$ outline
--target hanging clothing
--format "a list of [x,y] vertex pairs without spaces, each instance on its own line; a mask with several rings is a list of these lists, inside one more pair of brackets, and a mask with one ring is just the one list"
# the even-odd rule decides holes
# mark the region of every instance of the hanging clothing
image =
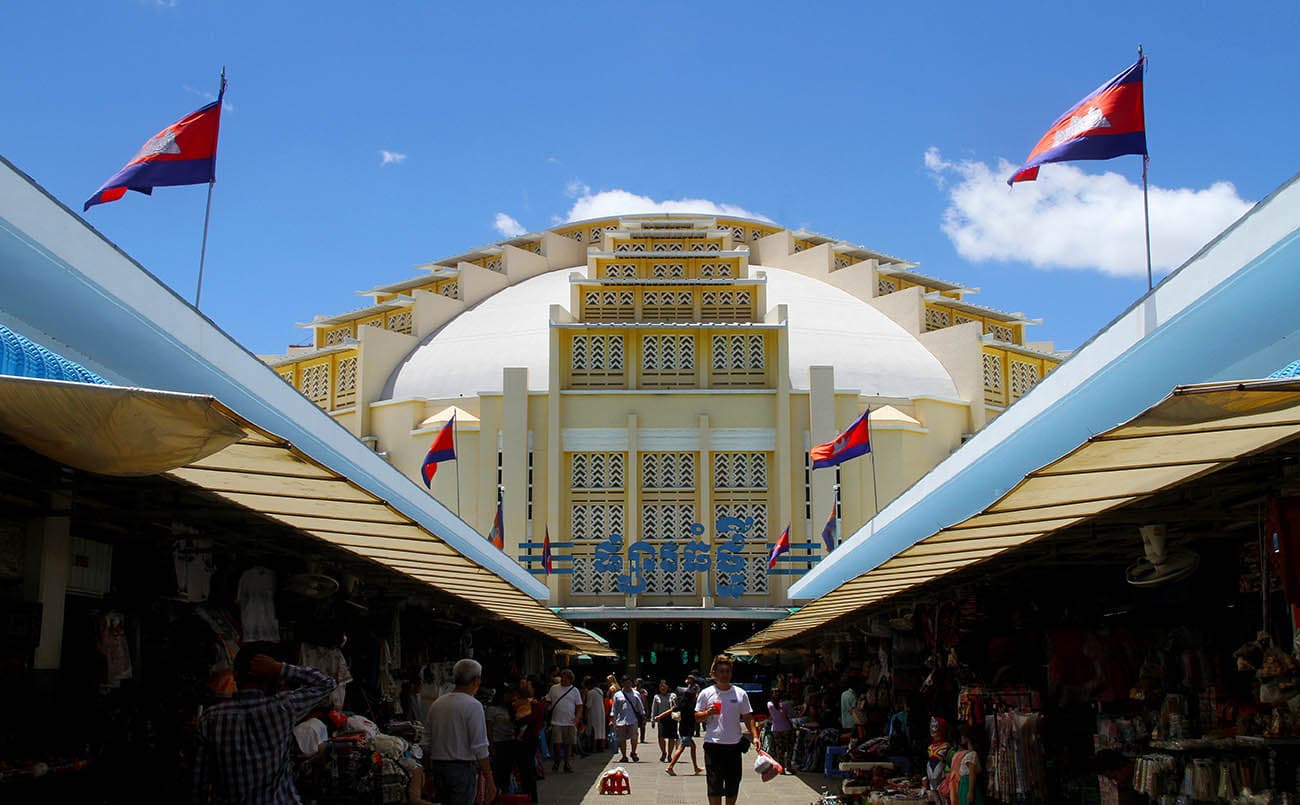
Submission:
[[276,587],[276,577],[274,571],[262,566],[256,566],[242,573],[238,586],[236,599],[241,611],[242,635],[242,643],[261,642],[269,642],[276,643],[280,641],[279,623],[277,619],[274,598]]
[[97,649],[106,661],[105,687],[114,688],[119,686],[122,680],[132,678],[132,668],[130,654],[126,636],[126,624],[125,617],[121,612],[111,611],[99,616],[97,625],[98,639]]
[[209,541],[201,540],[181,539],[173,543],[172,553],[177,583],[177,594],[186,601],[198,603],[207,601],[210,593],[212,575],[216,569]]
[[353,678],[345,658],[340,649],[313,645],[304,643],[301,647],[301,665],[321,670],[335,680],[337,686],[331,693],[329,699],[331,706],[335,709],[342,709],[346,696],[346,686]]

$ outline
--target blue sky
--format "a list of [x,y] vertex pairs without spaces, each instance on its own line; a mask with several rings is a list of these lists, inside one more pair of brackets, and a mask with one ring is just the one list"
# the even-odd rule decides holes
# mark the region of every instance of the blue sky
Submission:
[[[973,301],[1045,319],[1031,336],[1075,348],[1142,293],[1139,157],[1044,168],[1038,184],[1005,190],[1002,160],[1021,161],[1048,126],[1074,102],[1134,61],[1139,41],[1148,52],[1147,109],[1157,263],[1175,264],[1299,169],[1300,3],[883,4],[879,3],[450,4],[396,1],[369,4],[98,0],[72,5],[29,2],[6,6],[7,42],[0,54],[1,153],[75,210],[158,129],[206,102],[223,63],[230,73],[204,291],[204,312],[256,352],[276,352],[307,337],[293,323],[358,307],[355,291],[413,276],[410,267],[501,238],[494,224],[502,213],[532,231],[580,211],[609,209],[631,194],[659,202],[687,198],[727,204],[921,263],[921,271],[984,289]],[[185,186],[92,208],[88,220],[185,297],[193,297],[205,188]]]

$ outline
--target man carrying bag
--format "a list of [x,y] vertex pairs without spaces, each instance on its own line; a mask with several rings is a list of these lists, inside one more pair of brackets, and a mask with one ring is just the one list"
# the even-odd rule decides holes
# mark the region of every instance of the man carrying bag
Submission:
[[574,684],[574,673],[567,667],[560,672],[560,683],[552,686],[545,699],[547,706],[553,753],[552,771],[558,771],[562,760],[565,773],[572,773],[571,759],[577,740],[577,726],[583,715],[582,697]]
[[714,660],[711,671],[715,684],[700,692],[695,705],[695,718],[704,724],[704,748],[707,790],[710,805],[721,805],[724,797],[727,805],[735,805],[743,769],[742,754],[747,751],[750,745],[758,741],[757,727],[746,691],[731,684],[733,661],[728,655],[720,655]]

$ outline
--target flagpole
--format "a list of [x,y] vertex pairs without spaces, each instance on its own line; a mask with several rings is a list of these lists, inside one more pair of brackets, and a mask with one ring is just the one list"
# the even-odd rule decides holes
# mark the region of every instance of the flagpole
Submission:
[[[1147,274],[1148,278],[1148,291],[1153,290],[1153,277],[1151,251],[1148,188],[1148,176],[1149,154],[1142,154],[1143,207],[1144,211],[1144,224]],[[1139,60],[1143,63],[1142,75],[1143,79],[1143,129],[1145,137],[1145,58],[1143,46],[1139,42],[1138,49]]]
[[[876,467],[875,462],[876,453],[873,444],[871,452],[871,466],[873,486],[873,507],[875,511],[872,520],[874,524],[875,516],[879,514]],[[868,407],[867,416],[868,444],[871,445],[873,441],[871,433],[871,427],[870,410]]]
[[456,438],[455,413],[453,413],[452,422],[452,435],[456,477],[456,513],[459,518],[461,516],[460,503],[460,487],[459,464],[459,457],[458,446]]
[[[208,236],[213,189],[215,184],[215,168],[212,178],[209,182],[206,204],[200,258],[194,306],[198,309],[200,304],[206,253],[206,245]],[[226,83],[225,67],[223,66],[220,78],[219,94],[217,99],[219,116],[221,111],[220,106],[223,100]],[[214,150],[213,158],[214,164],[216,159]]]

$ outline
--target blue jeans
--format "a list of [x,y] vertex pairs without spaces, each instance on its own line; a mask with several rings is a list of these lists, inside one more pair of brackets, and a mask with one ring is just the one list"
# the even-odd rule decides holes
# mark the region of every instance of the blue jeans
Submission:
[[433,781],[436,788],[439,802],[445,805],[473,805],[476,798],[480,770],[478,762],[440,761],[431,761],[431,772]]

